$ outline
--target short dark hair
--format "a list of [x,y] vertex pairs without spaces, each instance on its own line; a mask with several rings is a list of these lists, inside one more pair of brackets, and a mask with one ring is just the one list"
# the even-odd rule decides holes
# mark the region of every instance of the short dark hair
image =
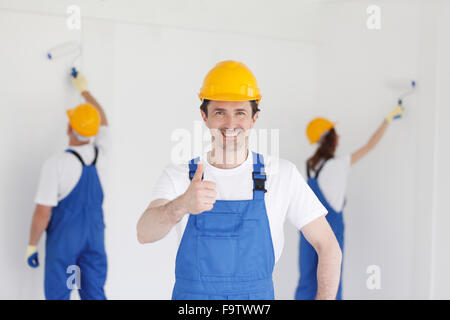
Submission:
[[[259,111],[261,110],[258,108],[258,104],[257,100],[251,100],[248,102],[250,102],[252,109],[252,117]],[[205,99],[204,98],[200,107],[200,108],[208,117],[207,108],[207,107],[209,103],[211,100]]]

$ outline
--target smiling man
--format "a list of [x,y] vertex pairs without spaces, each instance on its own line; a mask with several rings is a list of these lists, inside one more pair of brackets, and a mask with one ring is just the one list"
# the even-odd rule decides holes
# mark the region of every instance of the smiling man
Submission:
[[199,96],[202,102],[200,109],[202,119],[211,132],[212,150],[185,165],[168,165],[156,184],[150,203],[137,224],[137,235],[140,243],[154,242],[164,237],[176,225],[183,235],[178,250],[175,269],[176,281],[173,291],[172,299],[274,299],[272,276],[274,265],[281,255],[284,241],[283,227],[286,217],[302,232],[317,252],[319,259],[317,275],[318,286],[317,299],[334,299],[338,288],[341,260],[341,252],[335,236],[325,218],[327,211],[316,197],[296,168],[291,162],[266,156],[250,151],[248,145],[249,132],[254,126],[260,111],[258,107],[261,98],[255,77],[244,64],[234,61],[222,61],[210,70],[205,78]]

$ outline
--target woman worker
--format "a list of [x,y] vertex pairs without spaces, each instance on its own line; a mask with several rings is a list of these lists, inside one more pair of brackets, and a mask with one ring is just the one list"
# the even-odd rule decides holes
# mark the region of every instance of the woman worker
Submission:
[[[318,147],[313,156],[306,161],[306,171],[308,178],[308,184],[328,211],[326,217],[335,235],[343,252],[344,229],[343,218],[343,209],[345,201],[346,184],[350,166],[358,161],[377,145],[392,120],[400,118],[403,113],[403,109],[400,103],[385,119],[366,144],[355,152],[341,157],[334,157],[338,145],[339,137],[334,128],[335,123],[323,118],[316,118],[309,123],[306,130],[307,136],[311,144],[318,143]],[[298,300],[310,300],[315,299],[317,290],[317,270],[318,260],[316,252],[303,235],[300,233],[300,253],[299,257],[300,273],[300,280],[294,297]],[[342,300],[342,275],[336,299]]]

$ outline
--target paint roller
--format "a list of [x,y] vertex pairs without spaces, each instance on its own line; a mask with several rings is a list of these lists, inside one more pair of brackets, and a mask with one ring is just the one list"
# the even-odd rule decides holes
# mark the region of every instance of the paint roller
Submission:
[[[416,82],[414,80],[412,81],[411,81],[409,90],[405,91],[404,93],[399,96],[398,101],[398,105],[402,107],[403,107],[402,102],[403,104],[403,99],[408,96],[412,94],[413,94],[414,91],[416,86]],[[398,115],[393,118],[396,119],[397,119],[401,117],[402,116]]]
[[81,49],[81,45],[75,42],[66,42],[53,47],[47,52],[47,58],[52,61],[58,60],[58,59],[72,55],[76,55],[71,62],[72,67],[71,70],[71,74],[74,78],[77,76],[79,67],[82,50]]
[[401,106],[402,102],[402,98],[403,99],[407,96],[411,95],[414,91],[416,84],[416,82],[415,81],[411,81],[411,86],[408,91],[405,92],[401,95],[400,96],[398,100],[398,102]]
[[[403,99],[408,96],[412,94],[414,92],[416,85],[416,81],[412,80],[412,81],[411,81],[404,78],[400,79],[391,79],[385,83],[391,89],[397,91],[403,91],[403,92],[398,98],[398,105],[402,107],[403,109]],[[400,115],[394,117],[394,119],[397,119],[401,117]]]

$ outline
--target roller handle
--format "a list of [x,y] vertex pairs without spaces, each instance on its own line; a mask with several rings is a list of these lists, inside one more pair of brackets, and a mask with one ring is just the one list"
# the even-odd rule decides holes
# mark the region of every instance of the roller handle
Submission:
[[74,78],[76,78],[78,74],[78,72],[75,67],[72,67],[71,72],[71,76]]
[[[398,105],[402,106],[403,109],[402,103],[402,99],[399,99],[398,101]],[[394,119],[400,119],[401,117],[401,115],[397,115],[392,118]]]

